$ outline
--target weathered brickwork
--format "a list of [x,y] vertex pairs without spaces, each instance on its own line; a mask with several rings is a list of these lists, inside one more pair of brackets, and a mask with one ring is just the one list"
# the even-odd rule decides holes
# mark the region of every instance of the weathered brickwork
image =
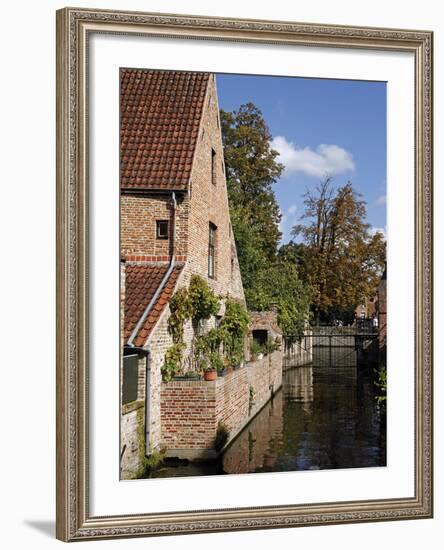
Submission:
[[247,358],[252,359],[250,348],[254,338],[254,331],[258,330],[267,332],[267,339],[270,338],[276,343],[282,346],[282,332],[277,321],[277,308],[274,306],[268,311],[250,311],[249,313],[250,319],[248,337]]
[[[169,306],[167,306],[153,331],[148,339],[147,346],[150,351],[149,362],[149,394],[148,398],[149,406],[149,442],[148,449],[157,450],[161,449],[161,393],[162,381],[161,368],[164,362],[164,357],[167,350],[172,345],[172,339],[168,329],[168,318],[170,313]],[[180,284],[182,279],[178,279]]]
[[122,410],[120,430],[121,444],[121,456],[120,473],[121,479],[130,479],[134,477],[140,468],[141,463],[140,459],[143,452],[144,438],[139,436],[143,433],[144,419],[144,405],[143,401],[136,401],[130,404],[123,406]]
[[[187,256],[189,198],[177,197],[177,207],[174,216],[171,194],[158,195],[154,194],[138,195],[122,194],[120,203],[121,221],[121,257],[132,258],[142,255],[151,257],[166,257],[163,261],[168,260],[172,253],[173,233],[173,228],[175,225],[175,255]],[[169,239],[159,239],[156,235],[156,220],[168,220]]]
[[249,416],[249,392],[248,369],[245,367],[233,371],[229,373],[224,377],[219,379],[216,385],[217,392],[216,413],[216,417],[217,423],[220,422],[228,429],[231,439],[238,433],[245,423]]
[[211,458],[216,430],[216,382],[194,381],[173,381],[162,385],[162,405],[161,410],[162,446],[166,449],[167,455],[198,459]]
[[282,353],[280,350],[265,356],[261,359],[248,364],[248,379],[249,385],[254,389],[254,399],[251,410],[251,414],[255,415],[271,397],[282,385]]
[[224,424],[229,432],[229,441],[233,439],[269,400],[282,384],[282,355],[279,350],[260,360],[249,363],[245,366],[232,371],[212,382],[198,381],[175,381],[161,384],[161,423],[162,445],[166,450],[166,455],[193,460],[213,458],[217,455],[214,445],[218,423]]
[[[190,182],[190,203],[188,249],[188,262],[186,267],[190,272],[199,274],[208,280],[209,284],[217,294],[229,295],[245,303],[244,296],[231,226],[223,160],[223,148],[221,136],[218,104],[214,76],[210,77],[205,104]],[[211,222],[216,228],[216,250],[215,275],[214,279],[208,277],[208,261],[209,227]]]

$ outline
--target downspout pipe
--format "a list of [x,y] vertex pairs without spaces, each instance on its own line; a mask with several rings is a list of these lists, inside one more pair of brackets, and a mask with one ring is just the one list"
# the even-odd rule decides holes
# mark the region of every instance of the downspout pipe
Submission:
[[173,213],[172,236],[172,250],[170,262],[168,269],[163,278],[158,288],[143,313],[132,332],[128,340],[126,345],[130,347],[134,347],[133,341],[144,324],[146,319],[157,300],[172,272],[175,266],[176,228],[176,216],[177,202],[174,190],[171,197],[172,199]]
[[145,370],[145,433],[145,455],[148,455],[150,451],[150,408],[149,403],[150,389],[151,379],[150,358],[151,352],[149,348],[144,349],[146,354],[145,361],[146,359]]
[[125,347],[139,350],[146,354],[145,399],[145,454],[148,455],[150,451],[150,409],[149,402],[151,378],[150,365],[150,359],[151,353],[149,347],[141,348],[136,348],[133,342],[158,298],[170,276],[174,268],[175,264],[176,234],[176,216],[177,202],[174,190],[171,196],[173,209],[172,232],[172,247],[170,263],[168,269],[163,278],[159,286],[135,327],[130,336]]

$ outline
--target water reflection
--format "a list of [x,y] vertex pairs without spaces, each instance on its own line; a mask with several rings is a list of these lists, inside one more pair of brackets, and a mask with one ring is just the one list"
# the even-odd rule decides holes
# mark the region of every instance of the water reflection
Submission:
[[283,380],[283,389],[284,399],[287,401],[297,401],[305,404],[304,410],[309,411],[310,409],[310,403],[314,400],[313,367],[311,366],[291,368],[284,373]]
[[190,464],[164,468],[152,475],[157,477],[287,471],[382,466],[386,465],[385,419],[381,417],[374,398],[374,387],[367,370],[354,367],[321,367],[304,366],[287,370],[284,374],[283,387],[234,441],[217,464]]

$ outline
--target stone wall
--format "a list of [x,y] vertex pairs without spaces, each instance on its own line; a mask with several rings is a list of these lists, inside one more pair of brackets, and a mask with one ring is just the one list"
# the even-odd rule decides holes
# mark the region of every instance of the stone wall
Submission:
[[169,306],[167,306],[163,312],[158,322],[152,332],[148,340],[148,346],[150,350],[149,369],[149,426],[149,433],[148,450],[159,450],[161,446],[161,390],[162,382],[161,367],[163,366],[165,354],[167,350],[172,344],[172,339],[168,329]]
[[[161,394],[161,445],[167,456],[197,460],[216,458],[217,454],[214,446],[218,425],[222,424],[228,429],[229,435],[227,443],[237,436],[248,423],[282,385],[282,353],[277,351],[257,361],[251,362],[222,376],[211,382],[181,380],[162,383]],[[253,393],[254,400],[250,399]]]
[[144,412],[145,410],[143,401],[135,401],[122,407],[121,422],[120,430],[121,444],[120,475],[121,479],[133,479],[137,474],[141,466],[141,458],[144,452],[144,444],[145,440],[143,431],[144,429]]

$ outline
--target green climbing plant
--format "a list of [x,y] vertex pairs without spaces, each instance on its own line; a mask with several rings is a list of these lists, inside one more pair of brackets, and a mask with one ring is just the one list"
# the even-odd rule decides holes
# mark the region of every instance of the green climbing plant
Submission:
[[221,345],[223,341],[224,337],[223,331],[219,327],[210,329],[206,334],[199,335],[195,338],[193,347],[194,353],[194,360],[196,369],[201,371],[212,370],[221,371],[224,367],[223,360],[220,353]]
[[220,297],[216,296],[206,281],[200,275],[192,275],[188,289],[184,287],[177,290],[170,300],[170,316],[168,320],[168,329],[173,339],[173,343],[166,352],[162,369],[162,378],[166,383],[183,371],[183,353],[186,347],[184,340],[184,325],[187,320],[192,320],[195,333],[192,343],[192,351],[190,359],[195,371],[215,370],[220,371],[226,366],[238,366],[244,358],[244,341],[249,322],[249,317],[247,312],[241,304],[230,298],[225,299],[225,314],[219,326],[211,329],[204,334],[199,334],[200,322],[217,314],[220,308]]
[[192,316],[192,306],[188,290],[184,286],[176,291],[169,301],[170,311],[170,316],[168,320],[168,329],[172,337],[174,343],[179,343],[183,341],[184,329],[184,324]]
[[379,406],[385,405],[387,398],[387,372],[385,367],[381,367],[379,370],[375,369],[374,370],[376,377],[376,381],[375,379],[374,384],[378,389],[378,394],[374,397]]
[[194,324],[200,323],[198,321],[209,319],[212,315],[216,315],[220,308],[219,298],[214,293],[205,280],[200,275],[193,275],[191,278],[188,293],[190,304],[190,315]]
[[161,368],[161,372],[163,381],[167,382],[171,380],[174,376],[179,374],[182,370],[182,358],[183,352],[186,346],[184,342],[179,342],[174,344],[168,348],[165,354],[164,363]]
[[243,305],[228,297],[225,304],[225,314],[219,326],[223,339],[224,353],[230,365],[235,366],[239,365],[244,358],[244,340],[247,332],[249,321],[249,316]]

